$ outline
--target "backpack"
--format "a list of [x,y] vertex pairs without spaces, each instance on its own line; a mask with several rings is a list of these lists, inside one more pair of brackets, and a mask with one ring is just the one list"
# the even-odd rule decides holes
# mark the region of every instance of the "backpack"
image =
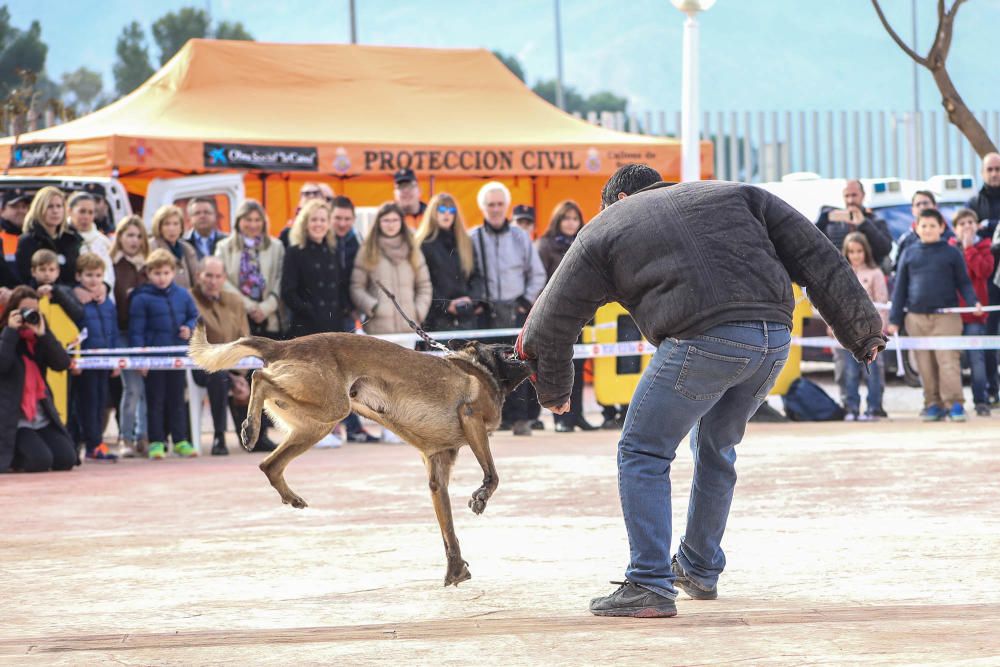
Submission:
[[786,416],[793,421],[838,421],[843,420],[845,413],[842,407],[833,400],[819,385],[803,377],[799,377],[793,381],[782,399]]

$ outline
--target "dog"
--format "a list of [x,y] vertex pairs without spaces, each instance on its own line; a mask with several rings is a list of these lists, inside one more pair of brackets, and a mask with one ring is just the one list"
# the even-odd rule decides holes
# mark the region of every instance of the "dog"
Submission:
[[243,357],[261,357],[266,367],[253,373],[247,415],[241,429],[242,446],[250,451],[257,439],[264,409],[285,432],[284,441],[260,463],[260,467],[285,504],[304,509],[308,504],[288,487],[283,475],[288,464],[315,444],[353,411],[384,426],[420,451],[426,466],[431,497],[444,542],[447,564],[444,586],[457,585],[471,577],[454,530],[448,488],[450,473],[459,449],[468,443],[484,472],[483,484],[473,493],[468,506],[480,515],[499,484],[488,437],[499,425],[503,401],[533,370],[516,356],[512,345],[466,342],[445,357],[426,354],[372,337],[341,333],[320,333],[282,342],[252,335],[227,344],[208,344],[203,324],[199,324],[192,336],[188,354],[203,369],[214,372],[234,367]]

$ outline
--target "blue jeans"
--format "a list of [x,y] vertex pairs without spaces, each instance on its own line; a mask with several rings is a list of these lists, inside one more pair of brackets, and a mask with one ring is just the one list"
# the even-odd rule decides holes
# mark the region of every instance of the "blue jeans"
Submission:
[[[962,353],[967,356],[968,364],[970,368],[973,399],[974,405],[988,405],[988,379],[986,350],[967,350]],[[962,335],[975,336],[985,335],[987,325],[982,323],[963,323]]]
[[123,386],[123,390],[120,408],[120,431],[123,439],[132,442],[147,438],[147,413],[145,397],[145,386],[143,378],[138,370],[123,370],[121,375]]
[[714,586],[726,563],[720,544],[725,529],[736,480],[734,447],[741,441],[747,423],[771,390],[788,357],[791,331],[783,324],[757,321],[725,323],[689,340],[665,339],[657,349],[636,390],[626,417],[618,450],[619,485],[622,507],[630,545],[630,563],[625,573],[628,580],[672,599],[677,595],[671,570],[672,519],[670,469],[678,444],[690,431],[694,468],[685,534],[681,539],[676,558],[694,581],[708,588]]
[[[835,352],[841,359],[843,366],[844,384],[842,400],[845,410],[855,414],[859,414],[861,402],[859,388],[864,372],[862,364],[856,361],[851,353],[846,350],[839,349]],[[871,366],[870,372],[865,378],[867,387],[867,408],[866,413],[870,415],[882,408],[883,391],[882,376],[879,367],[883,360],[879,356]]]

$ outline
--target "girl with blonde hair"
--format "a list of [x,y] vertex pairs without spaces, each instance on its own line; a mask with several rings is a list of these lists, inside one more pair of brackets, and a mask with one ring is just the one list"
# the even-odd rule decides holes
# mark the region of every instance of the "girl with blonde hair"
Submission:
[[49,249],[57,255],[60,269],[59,283],[72,287],[75,283],[75,267],[83,240],[77,232],[68,226],[66,217],[65,196],[62,191],[52,185],[40,189],[33,199],[26,216],[22,234],[19,238],[15,258],[17,271],[22,282],[27,282],[31,276],[31,260],[35,252],[42,249]]
[[477,315],[482,309],[481,302],[483,295],[482,274],[477,270],[472,244],[456,201],[449,193],[439,193],[430,200],[416,234],[416,240],[425,258],[432,285],[432,301],[424,326],[429,331],[457,330],[475,328]]
[[153,217],[149,247],[150,252],[162,248],[168,250],[174,257],[177,265],[174,283],[188,291],[193,287],[198,265],[197,253],[192,245],[182,239],[184,214],[181,209],[174,205],[164,205],[157,210]]
[[431,279],[424,256],[411,231],[403,222],[404,214],[398,205],[388,201],[379,208],[371,229],[357,257],[350,281],[350,294],[355,306],[369,318],[364,331],[373,334],[382,334],[408,332],[410,328],[388,298],[376,285],[376,279],[396,296],[399,306],[416,322],[423,321],[429,310],[432,297]]

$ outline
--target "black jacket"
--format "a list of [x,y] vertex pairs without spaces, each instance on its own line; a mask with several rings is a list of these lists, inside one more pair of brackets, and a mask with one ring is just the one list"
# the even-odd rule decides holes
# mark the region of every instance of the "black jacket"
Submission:
[[[432,303],[425,322],[425,328],[429,330],[450,330],[475,328],[477,317],[472,311],[473,307],[484,298],[483,277],[474,263],[472,274],[468,279],[463,275],[453,232],[449,230],[440,230],[435,237],[424,242],[421,246],[430,275],[432,284]],[[471,298],[474,303],[470,304],[468,312],[455,317],[446,311],[450,301],[463,296]]]
[[824,211],[816,223],[817,228],[827,236],[838,251],[842,250],[844,240],[849,233],[856,231],[865,235],[871,247],[876,264],[880,264],[892,249],[892,237],[885,221],[877,217],[869,210],[865,209],[863,222],[857,225],[856,229],[843,222],[830,222],[829,217],[830,211]]
[[[25,367],[22,355],[27,354],[27,345],[20,338],[17,330],[6,326],[0,332],[0,473],[5,473],[10,469],[14,455],[17,424],[22,415],[20,406],[24,385]],[[46,334],[37,340],[34,357],[44,380],[48,368],[58,371],[66,370],[70,364],[70,358],[63,347],[47,327]],[[68,437],[52,399],[51,392],[46,383],[46,398],[41,402],[47,418]]]
[[792,325],[793,296],[792,281],[805,286],[824,319],[831,324],[840,342],[860,360],[874,347],[885,346],[880,316],[844,258],[814,225],[778,197],[750,185],[716,181],[703,181],[674,185],[656,184],[608,207],[581,230],[533,308],[522,331],[521,348],[527,359],[537,359],[537,393],[542,405],[560,405],[569,398],[573,380],[572,347],[584,325],[604,303],[619,301],[630,313],[645,337],[656,345],[666,338],[689,339],[725,321],[764,320]]
[[345,318],[350,316],[353,306],[350,295],[350,277],[354,268],[355,260],[360,248],[360,239],[352,229],[343,237],[338,237],[336,250],[338,259],[339,275],[343,277],[340,281],[340,292],[339,297],[343,315]]
[[[993,239],[1000,220],[1000,187],[992,188],[984,184],[977,195],[968,201],[967,207],[975,211],[980,220],[979,237]],[[1000,260],[1000,243],[994,243],[991,249],[995,259]],[[999,272],[994,271],[994,281]]]
[[307,239],[305,247],[289,246],[286,252],[282,270],[281,293],[282,300],[291,312],[291,326],[289,334],[294,337],[316,333],[342,331],[343,311],[340,301],[341,275],[339,271],[336,249]]
[[[183,240],[187,241],[194,249],[199,260],[203,259],[206,255],[201,252],[201,248],[196,240],[196,232],[192,229],[183,235]],[[209,239],[208,255],[214,255],[216,246],[222,241],[226,239],[228,235],[218,230],[214,230],[213,234]]]
[[31,263],[33,254],[39,249],[50,249],[59,256],[60,270],[59,283],[72,287],[76,282],[76,264],[82,243],[82,239],[78,233],[68,226],[59,237],[54,239],[46,232],[42,226],[37,224],[19,238],[16,253],[16,263],[19,276],[25,281],[31,277]]

